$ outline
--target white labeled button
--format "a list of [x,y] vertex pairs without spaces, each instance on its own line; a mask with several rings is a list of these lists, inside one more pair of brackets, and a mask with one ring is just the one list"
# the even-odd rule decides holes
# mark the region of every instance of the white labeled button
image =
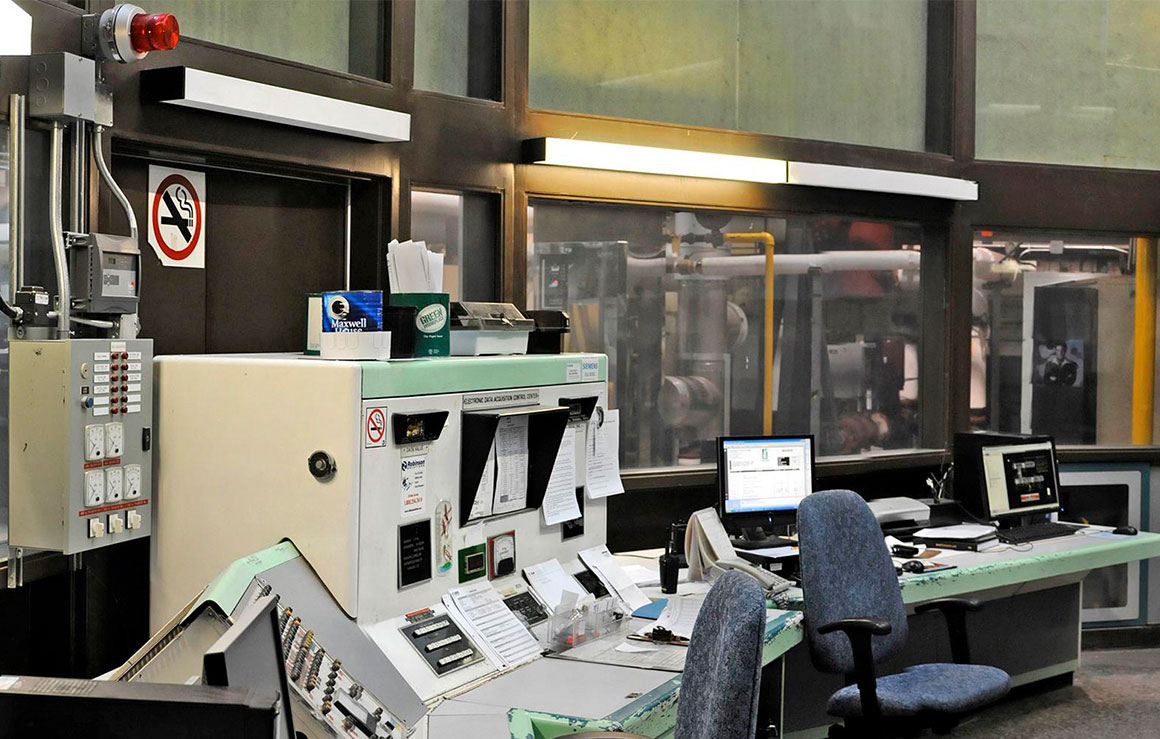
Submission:
[[428,653],[450,645],[460,642],[463,638],[458,634],[454,634],[452,635],[426,644],[424,648]]
[[128,405],[125,412],[130,413],[138,413],[141,409],[141,405]]
[[128,403],[141,403],[141,394],[128,394],[126,399]]
[[122,341],[114,341],[110,344],[112,352],[121,352],[126,351],[126,342]]
[[129,392],[141,392],[141,383],[128,383],[128,388]]
[[109,403],[109,399],[106,395],[101,397],[94,397],[93,402],[94,406],[107,406]]
[[141,371],[143,365],[139,362],[128,362],[128,371]]
[[105,523],[97,518],[88,519],[89,525],[89,538],[102,538],[105,534]]
[[106,373],[110,372],[110,365],[107,363],[95,363],[94,366],[94,373]]
[[140,382],[142,378],[140,373],[129,373],[126,377],[127,381],[132,382]]
[[109,374],[100,374],[94,376],[93,379],[94,383],[110,383],[110,378]]
[[142,353],[138,351],[129,351],[128,354],[128,360],[140,360],[142,357]]
[[[106,404],[106,406],[98,406],[93,408],[92,411],[94,417],[107,416],[109,415],[109,409]],[[101,400],[99,397],[95,400]]]
[[110,352],[94,352],[94,362],[108,362],[110,359]]
[[450,624],[449,620],[443,619],[419,628],[414,631],[414,636],[424,636],[435,631],[448,627]]
[[125,522],[123,518],[120,514],[110,514],[108,517],[108,532],[111,534],[117,534],[122,533],[125,529]]
[[109,394],[109,385],[98,385],[93,387],[94,394],[103,395]]
[[140,529],[142,525],[142,517],[140,513],[130,509],[127,513],[127,525],[128,529],[133,530]]

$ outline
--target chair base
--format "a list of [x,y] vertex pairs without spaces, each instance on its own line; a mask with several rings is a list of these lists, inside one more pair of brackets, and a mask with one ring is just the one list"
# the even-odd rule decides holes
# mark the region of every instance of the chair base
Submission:
[[935,735],[949,735],[959,723],[962,717],[955,715],[919,715],[906,717],[889,717],[876,720],[854,719],[846,719],[844,723],[832,725],[829,729],[828,736],[832,739],[909,739],[920,736],[925,729],[930,728]]

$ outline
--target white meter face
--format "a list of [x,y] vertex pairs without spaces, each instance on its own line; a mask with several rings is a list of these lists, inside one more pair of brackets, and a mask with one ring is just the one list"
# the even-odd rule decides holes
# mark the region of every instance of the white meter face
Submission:
[[102,425],[88,425],[85,430],[85,460],[89,461],[98,460],[104,458],[105,446],[105,427]]
[[124,479],[124,493],[125,497],[130,499],[138,497],[141,493],[141,468],[137,465],[130,465],[125,468]]
[[122,453],[123,445],[124,428],[123,424],[118,422],[106,424],[105,431],[105,457],[120,457]]
[[112,467],[106,471],[106,497],[108,501],[118,501],[122,499],[123,483],[123,470],[119,467]]
[[86,471],[84,480],[85,504],[88,507],[97,506],[104,502],[105,496],[105,474],[103,469]]

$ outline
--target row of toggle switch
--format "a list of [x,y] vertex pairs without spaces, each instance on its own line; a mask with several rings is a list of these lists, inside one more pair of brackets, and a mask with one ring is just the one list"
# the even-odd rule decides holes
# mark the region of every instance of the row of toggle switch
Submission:
[[88,538],[102,538],[107,535],[114,535],[122,533],[127,530],[137,530],[142,528],[143,518],[139,512],[130,509],[123,518],[120,513],[110,514],[106,517],[96,516],[88,519]]

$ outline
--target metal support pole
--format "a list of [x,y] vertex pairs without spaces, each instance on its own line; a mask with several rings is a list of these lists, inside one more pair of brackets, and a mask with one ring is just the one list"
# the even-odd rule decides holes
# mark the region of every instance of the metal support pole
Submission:
[[18,289],[23,285],[24,271],[23,248],[25,216],[25,150],[26,99],[23,95],[11,94],[9,100],[9,198],[10,283],[9,300],[13,300]]
[[1155,377],[1156,300],[1156,261],[1157,239],[1153,237],[1138,237],[1134,240],[1135,262],[1135,307],[1132,412],[1132,444],[1153,444],[1153,405]]
[[763,366],[763,434],[772,434],[773,420],[773,385],[775,350],[774,295],[774,262],[775,238],[768,232],[754,232],[752,233],[726,233],[725,238],[729,241],[755,241],[764,244],[764,278],[765,284],[764,307],[764,338],[765,348]]
[[87,146],[86,125],[84,121],[76,121],[70,124],[69,226],[69,231],[73,233],[87,233],[86,191],[87,157]]
[[50,235],[56,272],[59,304],[57,308],[58,338],[67,339],[70,334],[70,319],[71,299],[62,221],[63,141],[64,126],[54,121],[51,134],[51,156],[49,194]]
[[811,284],[811,311],[810,318],[811,326],[810,383],[811,387],[810,398],[810,431],[820,439],[823,435],[821,425],[822,381],[822,353],[824,349],[823,292],[823,283],[821,270],[811,270],[810,280]]

